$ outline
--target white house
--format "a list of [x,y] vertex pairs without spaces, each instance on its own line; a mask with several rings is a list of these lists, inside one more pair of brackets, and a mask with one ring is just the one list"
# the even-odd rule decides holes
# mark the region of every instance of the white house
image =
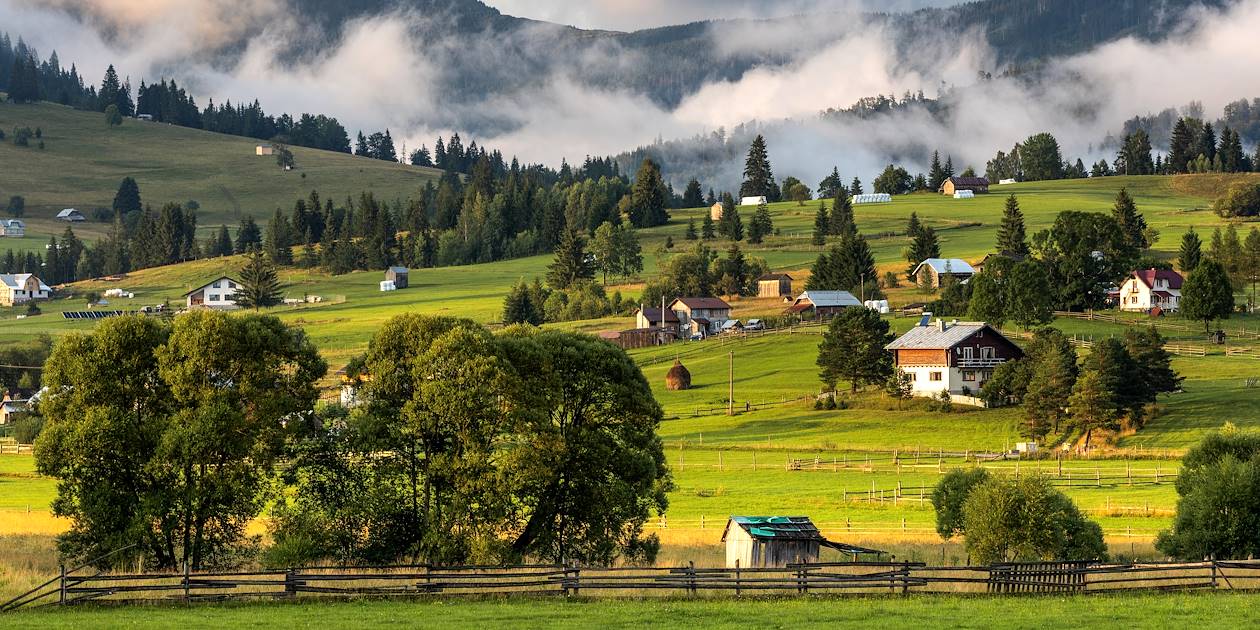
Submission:
[[232,309],[237,307],[235,296],[239,288],[239,282],[232,278],[226,276],[222,276],[207,284],[193,290],[185,294],[187,308],[199,307],[219,309]]
[[942,320],[931,321],[931,315],[926,315],[920,324],[884,348],[894,353],[896,367],[911,378],[913,395],[924,397],[936,397],[943,391],[953,394],[975,395],[992,376],[994,370],[1003,363],[1020,358],[1025,354],[1021,349],[995,329],[984,323],[972,323],[946,322]]
[[676,299],[668,308],[678,318],[680,331],[686,334],[699,334],[706,336],[720,332],[722,326],[730,319],[731,306],[719,298],[696,298],[688,297]]
[[51,288],[33,274],[25,273],[23,274],[0,274],[0,306],[12,306],[34,300],[49,299],[51,292]]
[[64,209],[56,215],[56,219],[71,222],[86,222],[86,217],[76,209],[71,208],[69,209]]
[[767,203],[767,197],[763,196],[758,196],[754,197],[745,197],[741,199],[740,206],[758,206]]
[[1120,289],[1119,298],[1119,306],[1121,311],[1148,312],[1156,306],[1165,311],[1178,311],[1179,307],[1183,277],[1175,271],[1151,269],[1133,272]]
[[23,221],[16,219],[0,219],[0,237],[23,237],[25,234],[25,227]]

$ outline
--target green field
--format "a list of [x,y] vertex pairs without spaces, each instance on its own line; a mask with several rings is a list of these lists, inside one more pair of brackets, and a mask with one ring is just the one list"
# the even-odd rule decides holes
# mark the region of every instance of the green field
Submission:
[[1036,629],[1069,625],[1075,628],[1165,628],[1192,624],[1198,628],[1235,628],[1249,626],[1260,613],[1260,596],[1207,593],[1015,598],[928,596],[869,598],[728,599],[691,601],[674,599],[605,601],[539,599],[333,602],[126,609],[95,608],[25,612],[3,618],[3,626],[16,630],[74,628],[212,628],[221,629],[271,627],[332,629],[380,627],[437,628],[484,628],[488,627],[537,628],[791,628],[814,627],[912,628],[989,628]]
[[[129,175],[138,181],[144,202],[157,207],[167,202],[199,202],[199,224],[204,231],[223,223],[233,226],[246,214],[265,221],[278,206],[288,210],[297,199],[317,190],[326,198],[340,200],[371,190],[384,200],[406,199],[439,175],[439,171],[356,157],[345,154],[293,147],[297,168],[289,173],[278,168],[274,158],[254,156],[257,140],[129,119],[121,127],[107,128],[103,115],[51,104],[17,105],[0,102],[0,127],[8,137],[0,146],[0,197],[5,205],[12,194],[26,198],[27,239],[0,239],[0,249],[42,249],[50,234],[62,232],[64,225],[51,219],[63,208],[79,208],[90,220],[75,227],[78,234],[89,239],[104,232],[108,225],[91,222],[91,208],[110,207],[120,181]],[[10,135],[14,127],[41,127],[46,148],[14,146]]]

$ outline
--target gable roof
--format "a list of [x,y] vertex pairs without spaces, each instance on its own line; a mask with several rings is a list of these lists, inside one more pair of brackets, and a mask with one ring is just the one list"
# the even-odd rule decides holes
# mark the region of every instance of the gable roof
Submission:
[[795,301],[798,305],[803,301],[807,301],[817,308],[858,307],[862,306],[862,303],[848,291],[816,291],[806,291],[799,296]]
[[1133,272],[1133,277],[1152,289],[1155,287],[1155,280],[1168,280],[1168,289],[1177,290],[1181,290],[1184,279],[1180,274],[1174,271],[1168,270],[1162,270],[1151,269]]
[[[640,309],[640,312],[648,322],[661,322],[661,309],[649,307]],[[675,312],[667,309],[665,315],[664,323],[679,323],[679,320]]]
[[8,227],[24,227],[23,221],[16,219],[0,219],[0,225]]
[[988,179],[981,177],[952,177],[947,180],[953,183],[957,189],[957,187],[986,187],[990,185],[990,183]]
[[758,282],[769,281],[780,281],[784,279],[793,280],[791,276],[785,273],[767,273],[758,278]]
[[409,274],[409,267],[394,266],[388,267],[388,271],[398,274]]
[[967,261],[955,258],[951,259],[932,258],[924,261],[913,271],[916,276],[925,264],[930,267],[938,274],[946,273],[955,274],[974,274],[975,270]]
[[991,332],[1001,338],[1000,333],[985,323],[979,322],[971,322],[940,325],[940,319],[925,326],[916,326],[909,331],[886,346],[885,350],[920,349],[951,349],[982,330]]
[[228,276],[220,276],[193,289],[183,294],[183,298],[207,288],[221,280],[228,280],[239,285],[240,281]]
[[64,209],[58,213],[57,218],[65,218],[73,216],[81,216],[81,213],[76,209],[71,208],[69,209]]
[[719,298],[708,298],[686,297],[677,299],[671,304],[671,308],[674,304],[681,303],[690,309],[719,310],[730,310],[732,307],[727,303]]
[[[0,274],[0,282],[11,289],[24,290],[26,283],[34,274],[23,273],[21,274]],[[40,291],[51,291],[51,288],[40,279],[36,277]]]

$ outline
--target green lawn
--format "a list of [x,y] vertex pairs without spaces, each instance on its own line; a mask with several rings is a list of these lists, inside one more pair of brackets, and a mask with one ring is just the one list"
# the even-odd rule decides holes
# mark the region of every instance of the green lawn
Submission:
[[[50,233],[60,234],[65,225],[52,219],[62,208],[77,208],[90,218],[92,207],[110,207],[120,181],[128,175],[138,180],[144,202],[158,208],[162,203],[195,200],[200,204],[199,225],[205,230],[223,223],[234,226],[242,216],[253,215],[262,222],[279,206],[287,211],[297,199],[317,189],[323,197],[341,201],[366,190],[385,200],[406,199],[441,174],[435,170],[355,157],[346,154],[293,147],[297,168],[289,173],[278,168],[274,158],[254,156],[257,140],[129,119],[121,127],[107,128],[103,115],[51,104],[19,105],[0,102],[0,127],[8,136],[15,127],[41,127],[46,148],[14,146],[11,137],[0,143],[0,195],[6,204],[12,194],[26,197],[27,239],[0,239],[0,249],[43,249]],[[76,232],[87,239],[101,235],[109,226],[91,222],[75,226]]]
[[1260,613],[1260,596],[1234,593],[1173,593],[1103,596],[990,597],[920,596],[876,598],[833,598],[680,600],[494,599],[478,600],[313,602],[296,604],[268,603],[217,606],[50,609],[14,614],[3,618],[3,625],[14,630],[74,628],[211,628],[219,629],[271,627],[336,629],[341,628],[599,628],[800,628],[804,627],[885,628],[985,628],[1038,629],[1048,627],[1101,628],[1163,628],[1192,625],[1198,628],[1236,628],[1249,626]]

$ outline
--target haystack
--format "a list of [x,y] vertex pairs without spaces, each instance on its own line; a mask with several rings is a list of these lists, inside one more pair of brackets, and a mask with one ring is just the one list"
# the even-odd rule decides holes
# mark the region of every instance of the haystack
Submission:
[[668,390],[675,391],[689,390],[691,386],[691,374],[677,359],[674,365],[669,371],[666,376],[666,385]]

